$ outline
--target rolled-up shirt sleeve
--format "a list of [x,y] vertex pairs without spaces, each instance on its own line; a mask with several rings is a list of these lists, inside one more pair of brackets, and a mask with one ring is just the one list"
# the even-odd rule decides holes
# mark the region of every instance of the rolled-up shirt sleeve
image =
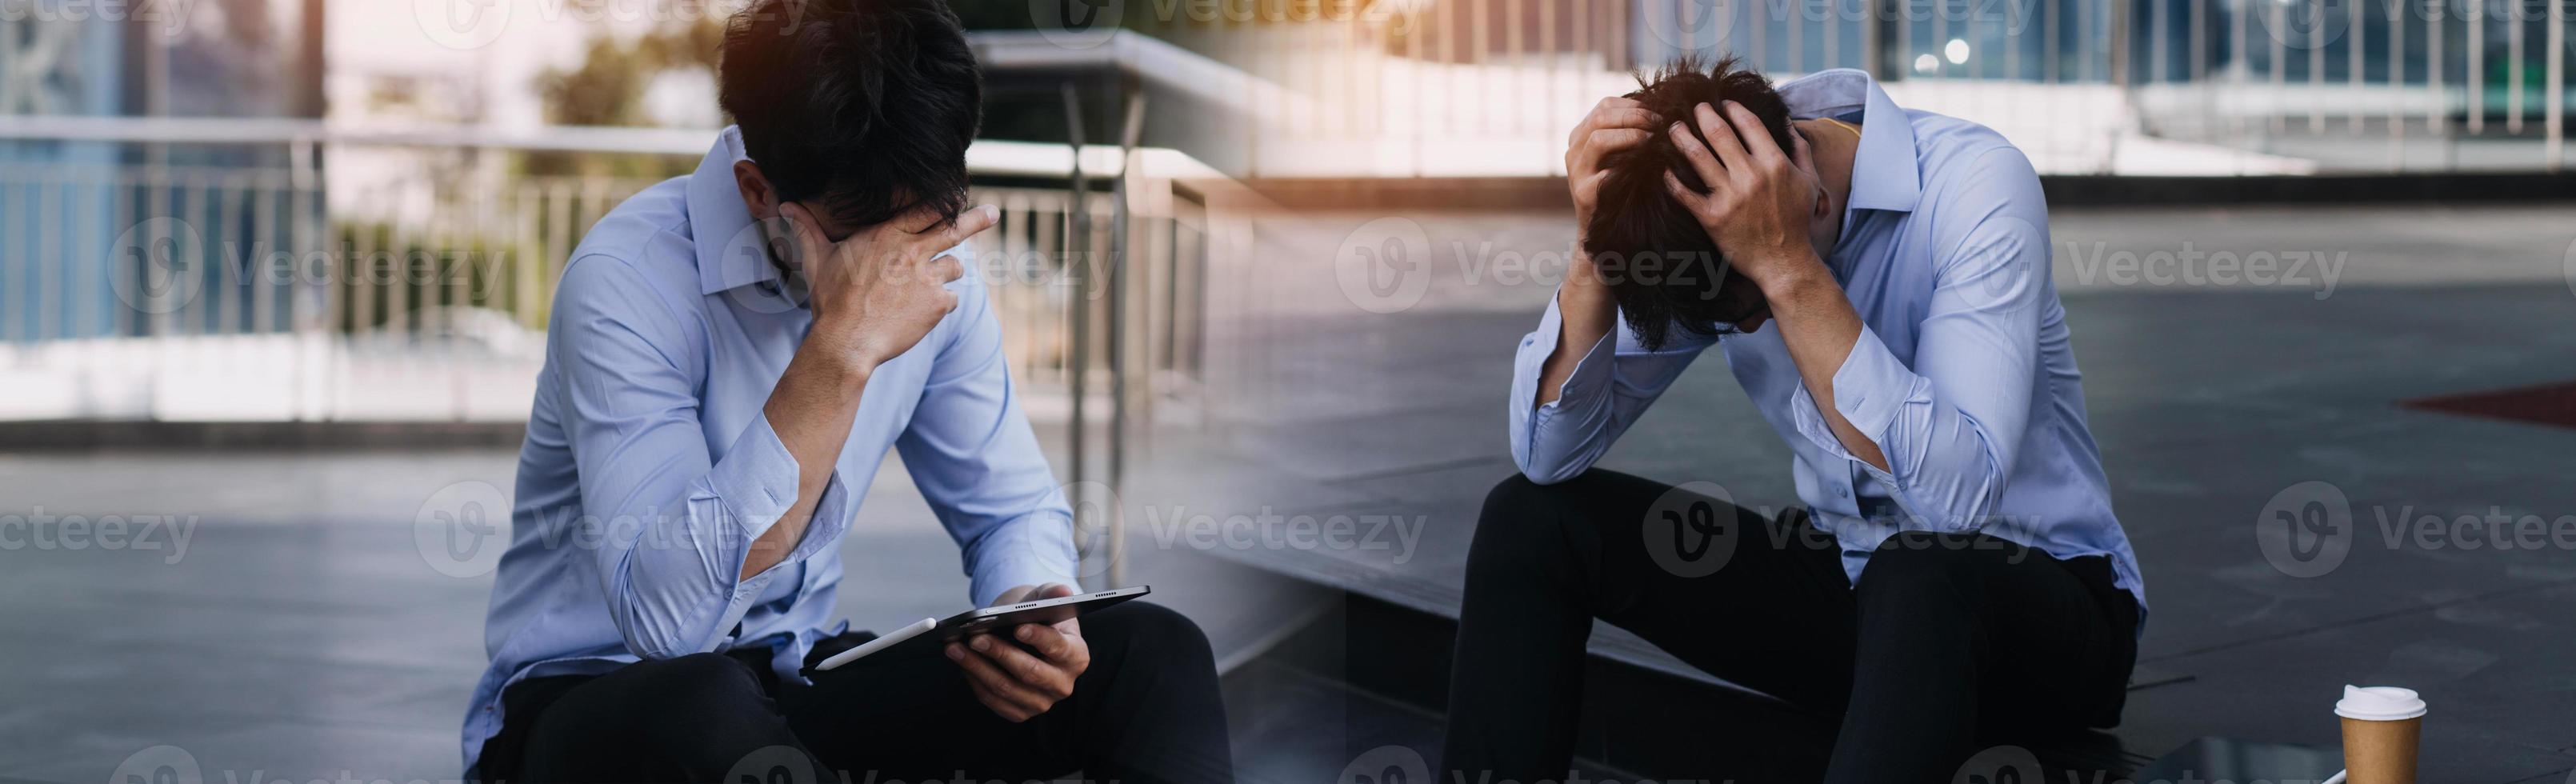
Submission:
[[988,289],[972,274],[950,285],[960,303],[934,344],[915,349],[937,351],[917,407],[896,447],[913,479],[953,538],[960,544],[964,569],[971,581],[970,597],[976,606],[989,606],[1007,588],[1053,582],[1077,585],[1073,515],[1018,401]]
[[1876,332],[1865,327],[1833,378],[1834,409],[1887,458],[1885,471],[1855,459],[1834,434],[1803,384],[1794,393],[1791,406],[1798,431],[1819,448],[1852,461],[1895,491],[1895,499],[1919,527],[1948,531],[1975,530],[1989,522],[2005,491],[2041,380],[2037,378],[2039,318],[2054,294],[2049,276],[2047,215],[2037,178],[2020,152],[2005,147],[1980,160],[1981,176],[1941,198],[1942,211],[1933,228],[1936,247],[1948,249],[1936,260],[1936,282],[1917,339],[1912,368],[1894,355]]
[[1664,348],[1650,352],[1641,347],[1624,319],[1617,319],[1615,329],[1591,346],[1559,390],[1557,399],[1544,405],[1536,405],[1545,367],[1562,337],[1563,317],[1552,296],[1537,330],[1525,335],[1518,345],[1509,403],[1510,448],[1517,467],[1531,481],[1544,484],[1566,481],[1591,467],[1635,420],[1716,339],[1674,327]]
[[[612,619],[635,656],[654,660],[716,649],[780,567],[743,579],[740,574],[749,546],[798,501],[800,467],[764,417],[753,417],[718,462],[712,458],[699,417],[695,378],[703,361],[676,310],[623,260],[593,254],[569,263],[557,291],[552,361],[563,376],[566,431],[576,457],[584,517],[571,527],[589,549]],[[779,567],[809,558],[847,526],[846,492],[835,473],[802,539]]]

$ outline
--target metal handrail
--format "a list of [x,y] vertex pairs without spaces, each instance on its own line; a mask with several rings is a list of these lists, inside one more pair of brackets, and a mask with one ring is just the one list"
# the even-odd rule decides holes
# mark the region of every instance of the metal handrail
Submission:
[[[2560,170],[2565,164],[2569,0],[2430,0],[2396,3],[2331,0],[2042,0],[2030,3],[1950,3],[1922,0],[1434,0],[1325,6],[1321,19],[1263,19],[1269,24],[1224,28],[1242,42],[1240,64],[1308,101],[1287,108],[1254,150],[1250,176],[1536,176],[1560,173],[1562,139],[1595,98],[1634,88],[1627,74],[1683,54],[1732,54],[1776,79],[1845,66],[1876,74],[1901,104],[1982,122],[2015,139],[2044,172],[2233,174],[2325,171]],[[2140,146],[2156,150],[2162,161],[2123,154]]]
[[[591,223],[650,180],[513,174],[500,153],[536,150],[696,157],[711,144],[713,130],[563,128],[516,132],[482,126],[351,127],[301,120],[56,117],[0,117],[0,149],[15,155],[0,161],[0,371],[72,391],[15,396],[0,417],[365,418],[505,419],[524,414],[527,395],[511,390],[534,375],[528,335],[543,327],[554,275]],[[1073,246],[1064,225],[1076,214],[1106,223],[1121,210],[1111,193],[1072,200],[1061,190],[1016,184],[1072,176],[1076,155],[1064,146],[979,139],[969,151],[970,175],[1013,185],[978,184],[972,197],[1004,208],[1004,224],[980,239],[997,307],[1007,320],[1011,358],[1039,416],[1059,415],[1073,357],[1064,327],[1094,291],[1067,291],[1066,264],[1103,264],[1118,247]],[[1185,183],[1215,179],[1214,170],[1175,150],[1085,146],[1080,170],[1156,194],[1133,206],[1146,229],[1204,235],[1208,216]],[[291,151],[232,156],[252,163],[145,164],[66,151],[121,144],[209,150],[242,147]],[[201,260],[181,279],[151,268],[149,255],[183,239]],[[1139,271],[1152,276],[1207,263],[1202,241],[1192,259],[1162,258],[1183,251],[1157,244]],[[1154,377],[1181,379],[1201,364],[1196,358],[1155,351],[1168,367],[1138,368]],[[1151,340],[1190,344],[1195,326],[1153,317]],[[223,395],[167,393],[183,384],[207,393],[236,380],[260,388]],[[76,390],[106,385],[146,391],[131,395],[83,395]],[[229,414],[210,399],[255,402]],[[409,162],[386,170],[370,163],[386,157]]]

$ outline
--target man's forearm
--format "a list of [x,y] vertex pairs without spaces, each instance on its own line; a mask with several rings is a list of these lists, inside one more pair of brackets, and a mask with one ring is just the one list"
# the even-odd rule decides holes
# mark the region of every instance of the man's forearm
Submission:
[[750,546],[738,579],[751,577],[782,561],[802,539],[849,435],[864,387],[873,370],[824,340],[809,340],[795,355],[764,406],[763,415],[800,468],[796,502]]
[[1534,408],[1557,400],[1562,387],[1592,347],[1616,328],[1617,310],[1616,301],[1608,287],[1597,278],[1588,260],[1578,255],[1556,297],[1561,321],[1557,345],[1542,367]]
[[1888,470],[1887,460],[1876,443],[1848,422],[1835,405],[1833,381],[1862,332],[1863,325],[1844,292],[1821,262],[1811,256],[1803,262],[1787,265],[1785,271],[1763,282],[1763,291],[1783,340],[1818,411],[1846,451],[1880,470]]

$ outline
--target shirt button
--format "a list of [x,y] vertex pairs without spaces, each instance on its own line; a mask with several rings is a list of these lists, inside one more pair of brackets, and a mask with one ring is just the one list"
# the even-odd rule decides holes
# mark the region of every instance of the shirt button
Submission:
[[1835,495],[1838,497],[1848,497],[1848,489],[1844,487],[1838,486],[1834,488]]

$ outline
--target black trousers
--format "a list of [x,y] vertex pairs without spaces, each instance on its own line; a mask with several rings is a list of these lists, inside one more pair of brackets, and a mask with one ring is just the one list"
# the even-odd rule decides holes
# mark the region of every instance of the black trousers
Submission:
[[2115,725],[2135,655],[2136,603],[2113,582],[2107,557],[2061,559],[1982,534],[1901,533],[1875,552],[1857,587],[1848,583],[1834,538],[1792,513],[1776,520],[1636,477],[1596,469],[1565,483],[1541,486],[1515,476],[1488,496],[1472,546],[1452,675],[1442,780],[1553,781],[1566,779],[1577,731],[1585,645],[1595,617],[1631,631],[1705,672],[1841,719],[1825,780],[1868,784],[1949,781],[1982,737]]
[[[601,676],[569,676],[521,681],[504,694],[505,728],[483,749],[482,780],[512,784],[691,782],[794,784],[990,781],[1049,781],[1078,769],[1091,781],[1192,784],[1232,781],[1228,736],[1209,644],[1194,623],[1164,607],[1133,600],[1083,617],[1082,630],[1093,659],[1069,698],[1024,723],[1011,724],[974,699],[959,667],[944,656],[812,673],[810,685],[779,681],[768,669],[766,651],[707,653],[631,664]],[[849,635],[817,646],[809,664],[865,638]]]

